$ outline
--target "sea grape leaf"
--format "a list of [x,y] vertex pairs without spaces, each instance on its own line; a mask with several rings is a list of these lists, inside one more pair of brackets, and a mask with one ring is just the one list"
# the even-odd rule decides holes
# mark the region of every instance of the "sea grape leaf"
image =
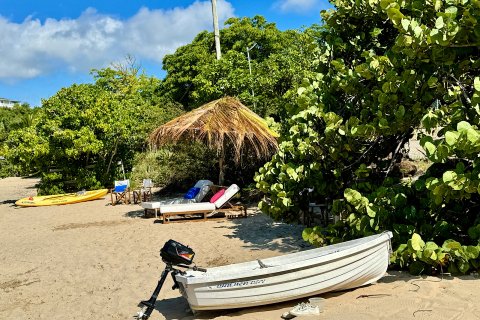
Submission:
[[447,252],[454,250],[457,250],[461,249],[461,245],[459,242],[449,239],[450,240],[446,240],[442,246],[443,249]]
[[446,253],[439,250],[437,250],[437,261],[440,265],[445,266],[448,261],[448,257],[450,257]]
[[445,13],[448,14],[448,15],[450,19],[454,19],[457,14],[458,10],[457,7],[453,6],[451,6],[445,9]]
[[476,144],[478,141],[480,137],[480,136],[476,130],[472,128],[470,128],[466,130],[467,134],[467,138],[472,144]]
[[429,87],[432,88],[433,88],[437,85],[438,81],[438,78],[433,76],[429,78],[427,82]]
[[480,261],[478,260],[470,260],[470,264],[474,267],[472,268],[479,269],[480,269]]
[[380,3],[381,8],[384,10],[388,8],[393,1],[394,3],[394,0],[381,0]]
[[360,201],[362,197],[362,195],[358,191],[353,189],[347,188],[344,192],[344,196],[347,201],[348,202],[354,204]]
[[395,113],[396,118],[403,118],[405,115],[405,107],[402,105],[400,105],[398,109]]
[[442,179],[444,183],[447,183],[456,179],[457,178],[457,174],[453,171],[447,171],[443,173]]
[[467,246],[465,250],[467,254],[470,259],[474,259],[478,258],[479,254],[479,250],[478,247],[474,246]]
[[433,242],[427,242],[423,250],[423,257],[435,261],[437,260],[437,256],[436,251],[438,248],[438,246]]
[[460,135],[456,132],[451,131],[447,131],[445,134],[445,140],[448,145],[452,146],[456,144],[458,140],[459,136]]
[[477,226],[473,226],[468,229],[468,234],[470,237],[471,238],[475,240],[480,238],[480,225],[475,225]]
[[434,154],[436,150],[436,146],[432,143],[428,141],[424,143],[424,149],[427,151],[428,155],[432,155]]
[[373,218],[375,217],[377,213],[376,212],[372,207],[373,207],[372,204],[366,206],[367,215]]
[[463,260],[459,260],[456,264],[457,264],[458,270],[463,274],[464,274],[469,270],[470,266],[468,262],[468,261]]
[[388,16],[392,21],[395,25],[398,25],[401,21],[404,16],[400,11],[399,9],[391,7],[392,8],[387,9],[387,14]]
[[413,28],[414,32],[414,33],[417,38],[420,37],[421,33],[422,35],[423,30],[420,26],[416,26]]
[[417,251],[421,250],[425,247],[425,243],[422,239],[420,235],[416,233],[414,233],[411,238],[412,242],[411,243],[413,250]]
[[460,272],[457,266],[454,262],[453,262],[448,265],[448,272],[452,274],[459,274]]
[[457,131],[462,132],[466,131],[471,128],[471,126],[468,122],[464,121],[460,121],[457,125]]
[[425,184],[425,180],[421,179],[417,179],[419,180],[415,181],[415,188],[417,191],[421,191],[425,189],[426,185]]
[[437,18],[435,23],[435,27],[438,29],[442,29],[444,26],[444,21],[442,16],[441,16]]
[[418,261],[414,261],[409,267],[409,270],[410,274],[415,275],[419,275],[423,272],[425,268],[425,264],[422,262]]
[[437,250],[439,248],[437,244],[433,242],[430,241],[425,244],[425,249],[433,250]]
[[480,91],[480,77],[475,77],[474,82],[474,88],[476,91]]
[[460,162],[456,165],[455,170],[456,172],[462,174],[460,173],[464,173],[465,169],[465,164],[462,162]]

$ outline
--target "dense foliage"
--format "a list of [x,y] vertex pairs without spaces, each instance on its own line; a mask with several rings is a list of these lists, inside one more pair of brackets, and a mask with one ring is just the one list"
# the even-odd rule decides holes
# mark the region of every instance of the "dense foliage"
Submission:
[[214,182],[218,174],[218,171],[216,158],[211,156],[211,151],[201,144],[177,144],[163,147],[159,149],[140,153],[135,156],[135,165],[131,177],[134,184],[140,185],[142,180],[147,177],[152,179],[157,186],[171,190],[186,190],[197,181],[203,179],[208,179]]
[[5,157],[6,149],[5,143],[10,132],[30,126],[33,122],[37,109],[33,109],[27,104],[15,104],[12,108],[0,107],[0,156],[4,158],[0,158],[0,178],[19,175],[25,173],[20,166],[14,164]]
[[32,126],[12,132],[7,141],[8,150],[7,155],[10,160],[28,169],[42,172],[42,178],[39,193],[57,193],[70,190],[91,189],[112,185],[115,178],[119,178],[117,162],[122,161],[127,171],[131,170],[134,153],[145,149],[147,135],[156,126],[176,116],[182,111],[179,106],[158,97],[159,80],[138,74],[138,68],[132,67],[108,68],[94,71],[95,83],[76,85],[62,89],[53,96],[43,101],[37,117]]
[[[314,186],[313,199],[330,203],[334,214],[343,217],[340,221],[325,228],[317,227],[304,230],[305,239],[318,245],[364,236],[387,230],[393,230],[395,252],[391,260],[402,267],[409,267],[413,273],[434,272],[448,266],[450,272],[466,272],[480,267],[480,217],[478,207],[480,203],[480,130],[480,0],[372,0],[366,1],[336,0],[336,10],[321,13],[325,23],[321,34],[323,55],[320,60],[319,73],[299,86],[297,107],[290,110],[289,132],[284,136],[278,153],[256,175],[257,185],[268,197],[259,204],[262,210],[277,219],[296,220],[300,210],[306,210],[307,203],[300,193],[305,188]],[[404,155],[403,151],[415,128],[422,128],[421,143],[433,164],[417,181],[402,182],[395,169]]]
[[[289,100],[284,94],[290,90],[306,76],[310,74],[317,58],[318,48],[315,27],[300,32],[291,30],[283,31],[278,30],[274,23],[267,23],[263,17],[257,16],[253,18],[232,18],[227,20],[225,28],[221,30],[222,60],[216,60],[213,34],[205,31],[197,35],[193,42],[180,48],[173,54],[164,56],[163,67],[168,73],[164,81],[164,93],[183,105],[187,109],[193,108],[225,96],[235,96],[260,116],[282,113],[285,102]],[[247,48],[249,48],[250,68],[248,63]]]

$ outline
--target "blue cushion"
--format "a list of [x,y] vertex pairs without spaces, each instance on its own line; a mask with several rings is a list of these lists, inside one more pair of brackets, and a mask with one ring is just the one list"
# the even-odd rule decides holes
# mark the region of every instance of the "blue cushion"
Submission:
[[127,189],[127,185],[117,185],[116,187],[115,185],[114,192],[121,193],[119,192],[123,192]]
[[201,188],[191,187],[184,196],[184,199],[194,199],[197,194],[199,193],[200,189]]

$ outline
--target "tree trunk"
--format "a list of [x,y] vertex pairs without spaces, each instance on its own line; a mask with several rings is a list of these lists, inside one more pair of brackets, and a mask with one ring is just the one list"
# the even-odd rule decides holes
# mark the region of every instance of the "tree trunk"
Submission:
[[224,181],[224,172],[225,158],[225,154],[223,149],[222,149],[220,154],[219,163],[219,180],[218,184],[221,185],[223,185]]
[[218,19],[216,7],[216,0],[211,0],[212,6],[213,23],[214,29],[214,36],[215,40],[216,54],[217,60],[220,60],[221,58],[220,38],[219,31],[218,23]]

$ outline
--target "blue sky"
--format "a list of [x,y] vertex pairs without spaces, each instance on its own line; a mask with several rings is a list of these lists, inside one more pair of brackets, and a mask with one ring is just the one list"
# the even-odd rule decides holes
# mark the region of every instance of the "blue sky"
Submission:
[[[125,1],[111,0],[92,1],[88,0],[67,1],[55,0],[0,0],[0,97],[29,103],[32,106],[41,106],[41,100],[50,97],[63,87],[68,87],[75,83],[93,82],[89,70],[107,67],[112,63],[124,61],[127,55],[133,56],[146,74],[162,78],[166,75],[162,69],[161,62],[164,55],[173,52],[180,46],[191,42],[195,35],[204,30],[212,31],[211,4],[209,0],[202,1],[172,0],[168,1],[134,0]],[[331,7],[327,0],[279,0],[267,1],[217,0],[220,28],[228,17],[252,17],[257,14],[266,17],[267,21],[276,23],[280,30],[297,29],[320,22],[320,11]]]

